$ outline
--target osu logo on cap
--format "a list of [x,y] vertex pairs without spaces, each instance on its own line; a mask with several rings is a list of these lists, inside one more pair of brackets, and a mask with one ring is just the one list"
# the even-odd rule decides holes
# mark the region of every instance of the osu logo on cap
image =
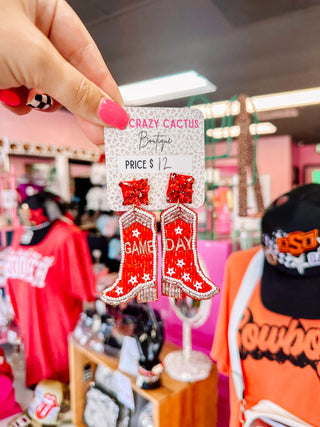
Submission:
[[305,252],[316,248],[319,244],[317,239],[319,236],[319,229],[315,229],[307,232],[298,231],[289,233],[288,232],[287,236],[281,237],[276,239],[279,251],[280,252],[290,253],[294,256],[298,256]]

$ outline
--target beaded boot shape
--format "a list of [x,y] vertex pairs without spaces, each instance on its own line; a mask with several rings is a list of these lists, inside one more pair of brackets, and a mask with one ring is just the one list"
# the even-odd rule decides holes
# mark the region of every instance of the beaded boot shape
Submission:
[[121,248],[121,261],[118,279],[109,287],[103,291],[100,298],[105,302],[114,305],[124,302],[136,297],[139,302],[147,302],[157,300],[157,243],[156,220],[155,215],[141,208],[136,207],[121,216],[119,220]]
[[133,208],[122,215],[119,220],[120,237],[121,247],[121,259],[118,279],[109,287],[104,290],[100,296],[101,300],[109,304],[116,305],[136,297],[139,302],[150,302],[158,299],[157,284],[157,239],[156,218],[154,214],[137,206],[143,204],[148,205],[148,192],[150,188],[146,179],[120,182],[120,186],[123,194],[123,205],[133,205]]
[[183,292],[194,299],[202,300],[211,298],[219,292],[219,288],[204,274],[199,264],[197,249],[197,213],[183,205],[177,205],[167,209],[161,213],[162,256],[162,294],[172,297],[181,298]]
[[197,232],[198,218],[197,213],[184,205],[184,203],[192,203],[192,199],[194,178],[188,175],[183,175],[172,173],[170,176],[167,191],[167,202],[171,203],[175,203],[175,205],[163,211],[160,216],[161,226],[162,248],[162,267],[161,271],[162,281],[162,294],[176,298],[181,298],[184,293],[193,298],[198,300],[211,298],[220,291],[204,274],[199,264],[197,249]]

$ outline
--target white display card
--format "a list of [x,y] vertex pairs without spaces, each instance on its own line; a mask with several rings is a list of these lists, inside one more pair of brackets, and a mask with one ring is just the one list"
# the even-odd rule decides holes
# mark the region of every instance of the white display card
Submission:
[[120,372],[119,371],[115,371],[113,375],[115,384],[117,397],[120,402],[130,409],[134,411],[135,407],[134,401],[134,397],[130,379]]
[[129,122],[125,130],[120,130],[113,128],[105,128],[105,141],[107,192],[108,204],[112,210],[123,211],[132,208],[132,206],[122,206],[123,198],[121,189],[119,185],[120,181],[131,181],[135,179],[147,179],[150,186],[149,196],[149,204],[141,207],[150,210],[160,210],[173,205],[166,202],[166,195],[170,173],[192,175],[194,179],[192,201],[188,206],[192,208],[197,208],[203,205],[205,190],[205,154],[204,121],[203,115],[199,110],[187,108],[126,107],[126,110],[130,117]]
[[135,338],[129,336],[125,336],[123,340],[122,346],[121,348],[118,369],[133,376],[138,376],[138,363],[140,355],[138,347]]

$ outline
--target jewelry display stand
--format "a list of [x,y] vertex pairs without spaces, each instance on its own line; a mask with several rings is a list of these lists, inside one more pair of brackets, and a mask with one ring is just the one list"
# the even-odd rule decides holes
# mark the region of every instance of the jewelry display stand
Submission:
[[192,350],[191,335],[191,327],[201,326],[206,320],[209,314],[211,305],[211,300],[205,300],[200,302],[201,310],[201,314],[196,318],[189,318],[185,316],[178,310],[174,299],[170,298],[170,303],[178,317],[183,321],[183,349],[169,353],[164,360],[165,371],[174,379],[182,381],[190,382],[202,380],[208,377],[212,368],[213,364],[207,355],[201,352]]
[[212,368],[212,363],[208,356],[201,352],[192,350],[191,339],[191,328],[188,322],[184,321],[183,324],[183,349],[169,353],[164,360],[165,370],[174,379],[187,382],[192,382],[202,380],[208,377]]
[[[170,298],[170,304],[176,315],[183,323],[183,349],[169,353],[164,360],[165,371],[173,378],[180,381],[191,382],[202,380],[208,377],[212,368],[213,364],[207,355],[201,352],[192,350],[191,335],[191,328],[195,328],[204,324],[210,314],[211,304],[211,299],[199,301],[192,299],[185,295],[182,299],[178,299]],[[199,258],[200,264],[204,272],[208,275],[204,262]]]

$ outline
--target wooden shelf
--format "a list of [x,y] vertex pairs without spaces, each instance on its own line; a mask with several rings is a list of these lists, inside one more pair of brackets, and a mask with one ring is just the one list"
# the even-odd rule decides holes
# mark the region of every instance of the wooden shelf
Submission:
[[[217,413],[217,384],[218,378],[216,366],[214,364],[210,374],[207,379],[193,383],[188,383],[174,380],[165,373],[161,376],[162,386],[154,390],[143,390],[136,386],[134,377],[126,374],[131,380],[132,388],[135,392],[153,404],[153,419],[155,427],[181,427],[208,426],[213,427],[216,425]],[[96,353],[70,339],[69,344],[70,382],[70,386],[72,417],[73,424],[79,427],[84,427],[85,425],[82,420],[85,404],[85,394],[87,385],[83,380],[83,370],[86,365],[91,364],[93,371],[98,364],[107,366],[113,370],[118,370],[118,360],[108,355]],[[162,358],[168,353],[178,348],[170,343],[165,343],[161,356]]]

